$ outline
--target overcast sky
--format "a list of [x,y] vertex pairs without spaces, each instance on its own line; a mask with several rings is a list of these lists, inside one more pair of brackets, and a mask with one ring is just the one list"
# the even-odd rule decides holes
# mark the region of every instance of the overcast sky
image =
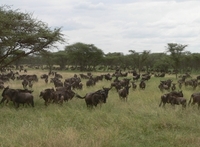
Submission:
[[12,6],[13,10],[19,8],[21,12],[33,13],[33,17],[46,23],[52,28],[58,27],[62,27],[62,32],[65,36],[67,43],[69,43],[58,47],[63,50],[65,45],[72,44],[78,42],[89,44],[93,44],[105,53],[121,52],[125,54],[129,54],[128,50],[134,50],[138,52],[141,52],[145,50],[151,50],[151,53],[160,52],[165,52],[166,50],[167,43],[176,43],[186,45],[187,43],[188,47],[184,49],[193,53],[200,52],[200,0],[0,0],[0,4]]

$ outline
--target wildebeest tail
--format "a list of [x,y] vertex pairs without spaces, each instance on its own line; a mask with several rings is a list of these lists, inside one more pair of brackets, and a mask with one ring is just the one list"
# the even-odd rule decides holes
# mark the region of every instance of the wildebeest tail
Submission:
[[83,97],[77,94],[74,96],[78,97],[76,98],[85,99],[86,95]]

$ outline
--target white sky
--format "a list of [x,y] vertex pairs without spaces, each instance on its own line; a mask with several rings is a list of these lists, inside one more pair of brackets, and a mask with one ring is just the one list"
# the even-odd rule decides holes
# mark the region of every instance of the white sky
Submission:
[[59,44],[59,49],[63,50],[64,46],[78,42],[89,44],[93,44],[105,53],[121,52],[125,54],[129,54],[128,50],[134,50],[138,52],[141,52],[145,50],[151,50],[151,53],[159,52],[165,52],[166,50],[167,43],[176,43],[186,45],[187,43],[188,47],[184,50],[194,53],[200,52],[200,0],[100,0],[25,0],[1,0],[0,5],[8,5],[15,9],[20,9],[21,12],[33,13],[33,17],[46,23],[52,28],[58,27],[62,27],[62,32],[65,36],[67,43],[61,46]]

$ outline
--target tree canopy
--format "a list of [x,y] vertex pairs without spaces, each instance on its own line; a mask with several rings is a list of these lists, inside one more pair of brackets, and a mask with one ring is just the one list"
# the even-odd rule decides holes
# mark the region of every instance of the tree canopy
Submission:
[[78,42],[78,43],[73,44],[65,47],[65,50],[67,54],[70,61],[71,65],[80,66],[81,71],[82,70],[85,70],[87,68],[94,68],[101,63],[104,55],[103,51],[92,44],[86,44]]
[[60,31],[61,31],[61,28],[56,28],[52,29],[48,27],[48,25],[41,21],[37,20],[33,18],[32,14],[27,13],[23,13],[18,10],[13,10],[8,6],[1,6],[0,9],[0,63],[0,68],[5,67],[15,61],[30,54],[36,53],[41,51],[44,50],[48,50],[53,47],[56,42],[64,42],[63,35]]
[[[185,52],[184,52],[186,47],[189,45],[185,45],[174,43],[168,43],[167,50],[168,53],[169,51],[172,62],[173,61],[171,66],[176,70],[176,74],[177,72],[178,71],[180,67],[181,60],[182,54],[183,56]],[[177,78],[177,73],[176,76]],[[187,51],[186,53],[188,53]]]

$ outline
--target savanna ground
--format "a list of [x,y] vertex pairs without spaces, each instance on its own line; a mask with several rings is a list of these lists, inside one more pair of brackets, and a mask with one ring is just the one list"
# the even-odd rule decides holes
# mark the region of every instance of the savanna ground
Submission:
[[[34,108],[20,106],[17,110],[10,102],[8,106],[2,105],[0,107],[0,146],[5,147],[20,147],[24,146],[29,147],[109,147],[177,147],[199,147],[200,141],[200,110],[197,109],[197,104],[193,107],[189,106],[184,111],[181,106],[175,106],[175,108],[168,104],[163,108],[158,106],[160,102],[160,97],[163,93],[157,88],[160,80],[171,79],[176,83],[175,75],[166,75],[166,78],[159,78],[153,77],[146,83],[147,85],[145,90],[136,89],[134,92],[131,88],[128,98],[128,102],[124,102],[120,100],[118,94],[114,88],[110,90],[106,104],[103,104],[101,108],[98,106],[91,110],[87,108],[84,100],[76,98],[64,103],[62,106],[57,104],[51,104],[46,107],[43,99],[39,98],[39,93],[46,88],[54,87],[52,83],[45,84],[44,80],[41,79],[33,85],[35,106]],[[97,82],[96,86],[87,88],[85,85],[86,80],[81,79],[84,85],[82,90],[75,90],[76,93],[83,96],[88,92],[95,91],[103,87],[110,87],[111,82],[105,80]],[[199,91],[200,87],[194,90],[192,88],[183,86],[182,91],[188,102],[192,93]],[[22,88],[21,81],[14,80],[4,84],[5,86],[9,85],[10,88]],[[42,70],[28,70],[28,74],[37,74],[39,78],[43,74],[49,72]],[[76,73],[63,71],[59,72],[63,77],[62,81],[67,78],[71,77]],[[94,75],[99,75],[103,73],[91,73]],[[132,79],[132,74],[127,77]],[[195,78],[197,75],[191,75]],[[79,71],[75,74],[79,75]]]

